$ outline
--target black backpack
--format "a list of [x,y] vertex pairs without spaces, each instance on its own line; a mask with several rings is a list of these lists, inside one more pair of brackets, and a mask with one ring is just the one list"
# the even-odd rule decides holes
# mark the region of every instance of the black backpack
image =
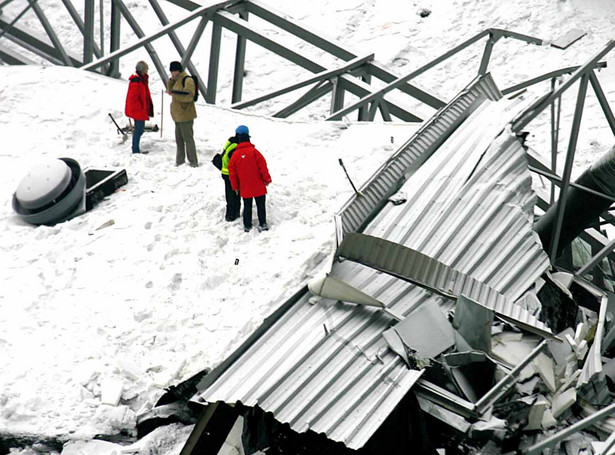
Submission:
[[194,80],[195,90],[193,100],[196,102],[198,100],[199,94],[199,82],[197,77],[195,76],[185,76],[182,80],[182,88],[185,88],[185,82],[186,78],[190,77]]

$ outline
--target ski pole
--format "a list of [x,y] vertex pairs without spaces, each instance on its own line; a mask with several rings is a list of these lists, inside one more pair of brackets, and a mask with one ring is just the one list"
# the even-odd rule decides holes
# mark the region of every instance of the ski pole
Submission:
[[357,196],[362,196],[362,192],[361,194],[356,188],[349,175],[341,158],[339,158],[339,163],[343,169],[354,191]]
[[163,126],[164,106],[164,90],[162,90],[161,93],[161,111],[160,116],[161,114],[160,134],[161,139],[163,136]]

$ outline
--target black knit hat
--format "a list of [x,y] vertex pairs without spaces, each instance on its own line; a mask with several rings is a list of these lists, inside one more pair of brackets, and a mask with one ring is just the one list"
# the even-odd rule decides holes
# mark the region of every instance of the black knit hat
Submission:
[[171,72],[176,71],[182,71],[182,66],[180,62],[178,61],[174,61],[170,63],[170,70]]

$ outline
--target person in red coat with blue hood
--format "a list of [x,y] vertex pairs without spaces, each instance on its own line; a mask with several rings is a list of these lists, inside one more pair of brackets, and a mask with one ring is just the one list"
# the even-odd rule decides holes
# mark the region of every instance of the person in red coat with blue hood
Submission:
[[149,153],[140,150],[140,140],[145,128],[145,121],[154,115],[152,99],[148,83],[148,65],[143,61],[139,61],[136,66],[136,72],[129,79],[129,84],[125,108],[125,115],[134,120],[134,125],[132,145],[132,154],[144,153]]
[[266,219],[266,197],[267,191],[266,187],[272,181],[268,170],[266,160],[250,141],[249,130],[244,124],[236,128],[236,136],[242,138],[236,147],[228,165],[229,177],[233,191],[239,194],[243,200],[243,217],[244,231],[249,232],[252,227],[252,200],[255,198],[259,223],[258,230],[263,231],[269,230]]

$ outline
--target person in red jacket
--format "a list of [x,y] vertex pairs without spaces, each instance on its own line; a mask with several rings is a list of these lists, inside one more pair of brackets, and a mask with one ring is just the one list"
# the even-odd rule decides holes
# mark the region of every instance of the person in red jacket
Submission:
[[236,147],[228,165],[229,177],[233,191],[239,194],[243,200],[243,217],[244,231],[249,232],[252,227],[252,199],[256,200],[257,211],[259,223],[258,231],[269,230],[266,220],[266,208],[265,201],[267,191],[266,187],[272,181],[268,170],[266,160],[250,141],[249,131],[246,126],[242,125],[236,128],[237,137],[244,139]]
[[125,115],[134,120],[134,125],[132,145],[132,153],[136,154],[140,153],[145,154],[149,152],[140,151],[140,139],[144,131],[145,125],[145,121],[154,115],[152,99],[148,83],[148,65],[143,61],[139,61],[136,66],[136,72],[129,79],[129,84],[125,108]]

